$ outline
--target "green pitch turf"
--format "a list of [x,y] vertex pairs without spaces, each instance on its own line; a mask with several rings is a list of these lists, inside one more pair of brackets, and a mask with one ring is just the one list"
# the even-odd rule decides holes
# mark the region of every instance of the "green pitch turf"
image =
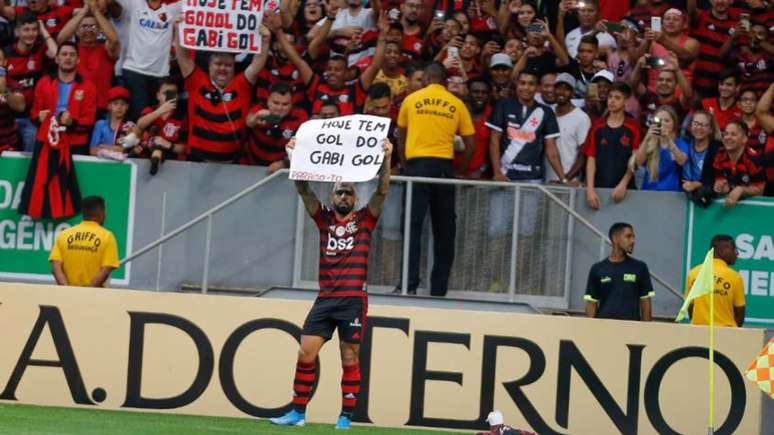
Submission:
[[[304,427],[279,427],[271,425],[267,420],[193,416],[152,413],[146,413],[63,408],[0,404],[0,434],[27,435],[67,434],[80,435],[142,435],[245,434],[276,435],[310,435],[342,433],[333,429],[333,425],[309,424]],[[343,433],[354,435],[366,434],[371,435],[430,435],[456,432],[447,432],[401,429],[392,429],[363,426],[353,426],[351,430]]]

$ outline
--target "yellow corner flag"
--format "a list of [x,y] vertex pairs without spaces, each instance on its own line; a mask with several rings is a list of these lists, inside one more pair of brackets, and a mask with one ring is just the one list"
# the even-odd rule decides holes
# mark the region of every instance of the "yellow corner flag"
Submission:
[[708,252],[697,276],[675,320],[677,322],[679,322],[687,316],[689,306],[692,300],[696,299],[704,295],[713,293],[714,289],[714,248]]
[[753,382],[770,397],[774,400],[774,373],[771,372],[774,367],[774,340],[772,338],[750,365],[745,374],[748,379]]

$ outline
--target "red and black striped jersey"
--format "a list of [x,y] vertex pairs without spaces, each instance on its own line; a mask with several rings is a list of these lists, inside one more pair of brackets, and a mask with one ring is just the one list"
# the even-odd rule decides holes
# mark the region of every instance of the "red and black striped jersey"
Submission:
[[333,210],[325,205],[321,205],[317,213],[313,218],[320,232],[320,249],[319,272],[320,297],[333,297],[362,296],[366,294],[367,269],[371,238],[377,223],[377,219],[366,206],[357,211],[346,221],[338,220]]
[[280,82],[288,84],[292,87],[292,102],[293,106],[299,107],[305,103],[305,87],[299,71],[290,61],[282,61],[275,56],[271,56],[266,66],[260,72],[256,84],[256,90],[255,94],[257,102],[263,104],[267,101],[269,94],[269,88],[273,85]]
[[725,149],[721,149],[716,156],[713,165],[716,175],[716,180],[726,180],[732,189],[737,186],[763,186],[766,181],[766,175],[762,167],[759,163],[760,155],[746,146],[745,150],[736,162],[732,161],[728,153]]
[[767,90],[770,84],[774,82],[774,60],[764,52],[755,54],[748,50],[743,50],[739,53],[738,60],[738,68],[741,73],[742,90],[750,89],[754,90],[759,97]]
[[192,158],[196,160],[217,161],[235,161],[241,151],[244,136],[246,116],[250,106],[252,87],[244,73],[235,76],[225,89],[220,90],[213,85],[208,75],[197,67],[185,80],[185,87],[189,94],[188,111],[189,130],[188,141]]
[[20,52],[17,42],[7,49],[5,54],[7,61],[7,76],[17,83],[25,98],[26,106],[25,112],[28,113],[33,102],[35,86],[43,74],[46,48],[43,43],[38,42],[33,46],[31,50],[25,53]]
[[[300,109],[292,109],[290,113],[277,124],[271,124],[263,126],[257,126],[248,130],[248,143],[246,157],[247,163],[254,165],[267,166],[274,162],[282,160],[286,157],[285,144],[294,136],[296,132],[303,123],[308,120],[308,116],[304,110]],[[264,109],[261,105],[252,108],[251,113],[254,113]]]
[[[56,39],[57,35],[67,23],[73,15],[74,8],[70,6],[49,6],[45,12],[35,14],[40,22],[41,21],[50,35]],[[21,15],[29,7],[21,6],[16,6],[15,11],[17,16]]]
[[424,45],[424,39],[419,35],[410,35],[404,34],[402,45],[402,53],[403,61],[416,60],[421,59],[423,51]]
[[352,84],[344,86],[338,89],[333,89],[319,74],[315,74],[309,84],[307,91],[307,98],[312,106],[312,114],[318,114],[323,104],[333,103],[337,105],[340,111],[340,116],[355,114],[364,104],[368,92],[363,88],[361,80],[357,80]]
[[693,81],[694,89],[700,93],[702,97],[712,97],[717,96],[717,78],[727,59],[720,59],[720,50],[723,44],[731,37],[733,28],[737,21],[733,14],[729,11],[729,18],[725,19],[716,18],[710,11],[698,11],[698,17],[696,25],[692,29],[692,35],[700,44],[699,55],[696,62]]

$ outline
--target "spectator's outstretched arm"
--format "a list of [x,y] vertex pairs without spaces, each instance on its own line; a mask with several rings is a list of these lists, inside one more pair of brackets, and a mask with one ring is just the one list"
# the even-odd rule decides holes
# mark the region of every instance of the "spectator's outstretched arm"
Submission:
[[546,37],[553,49],[556,57],[556,66],[560,67],[568,65],[570,62],[570,58],[563,41],[561,42],[557,40],[551,32],[548,23],[548,19],[544,20],[536,19],[543,27],[542,35]]
[[137,130],[137,136],[141,137],[142,133],[152,125],[159,118],[176,110],[178,102],[176,98],[163,103],[155,110],[139,118],[136,125]]
[[505,35],[507,32],[510,25],[510,21],[511,15],[510,5],[511,1],[504,0],[502,1],[498,10],[495,19],[497,28],[500,34]]
[[176,58],[182,75],[184,79],[191,75],[196,68],[194,60],[190,57],[190,51],[180,43],[180,24],[182,21],[182,14],[175,19],[175,30],[173,36],[173,45],[175,49]]
[[376,49],[371,63],[360,76],[362,87],[366,90],[370,87],[378,72],[381,68],[384,62],[385,53],[386,37],[389,27],[389,22],[386,15],[383,11],[379,16],[378,24],[379,32]]
[[55,41],[59,44],[71,39],[75,34],[79,27],[82,21],[88,14],[90,10],[89,2],[86,2],[83,7],[79,9],[77,13],[69,20],[59,33]]
[[569,10],[569,0],[562,0],[559,4],[555,34],[556,39],[566,48],[565,42],[566,38],[565,24],[564,23],[566,15]]
[[119,58],[121,47],[121,43],[117,32],[114,26],[105,16],[99,6],[98,7],[95,0],[86,0],[85,4],[90,8],[99,27],[106,39],[105,48],[111,60],[115,60]]
[[646,61],[647,57],[644,55],[639,57],[632,72],[631,78],[632,88],[636,96],[641,97],[647,93],[647,87],[643,83],[643,77],[647,77],[647,75],[642,73],[645,68],[646,70]]
[[63,286],[67,286],[68,282],[65,273],[64,273],[62,261],[51,260],[52,273],[56,281],[57,285]]
[[260,53],[254,55],[251,62],[245,71],[245,76],[250,83],[254,85],[257,81],[258,75],[265,65],[267,61],[270,48],[271,33],[266,27],[262,25],[259,30],[259,34],[262,40],[261,51]]
[[285,54],[288,59],[299,71],[300,76],[303,82],[308,85],[311,81],[314,75],[314,72],[310,66],[299,54],[294,47],[285,37],[284,31],[280,28],[276,28],[271,30],[273,31],[276,39],[279,44],[280,48]]
[[321,47],[325,45],[327,42],[328,35],[331,30],[335,13],[332,20],[330,12],[328,17],[322,25],[318,27],[310,41],[308,47],[308,54],[311,59],[317,59],[320,53]]
[[762,95],[757,104],[756,111],[756,117],[765,131],[770,134],[774,133],[774,115],[771,114],[772,103],[774,100],[774,83],[771,83],[766,92]]
[[45,43],[46,47],[46,55],[49,59],[53,59],[56,57],[58,46],[56,42],[46,29],[42,21],[38,20],[40,35],[43,39]]
[[291,27],[297,14],[300,7],[300,0],[286,0],[281,2],[280,7],[280,15],[283,27],[286,28]]
[[390,187],[391,165],[391,158],[393,150],[393,144],[385,137],[383,146],[384,150],[384,156],[381,168],[380,169],[378,185],[376,190],[371,197],[368,204],[369,209],[374,217],[379,217],[382,212],[384,203]]
[[569,179],[565,176],[563,168],[561,164],[560,156],[558,150],[556,142],[556,138],[549,138],[545,140],[545,153],[550,165],[556,174],[565,182]]
[[698,57],[700,46],[699,42],[693,38],[687,38],[683,45],[675,44],[662,33],[658,39],[658,42],[675,54],[680,63],[678,63],[678,68],[680,64],[684,65],[688,65]]

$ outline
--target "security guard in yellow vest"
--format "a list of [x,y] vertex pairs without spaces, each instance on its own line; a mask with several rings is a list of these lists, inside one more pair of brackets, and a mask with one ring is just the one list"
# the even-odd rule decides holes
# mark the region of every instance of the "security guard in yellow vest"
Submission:
[[96,196],[91,196],[82,200],[83,222],[60,233],[57,237],[49,258],[52,266],[52,272],[58,285],[103,287],[107,281],[112,271],[119,266],[117,246],[114,235],[102,226],[105,219],[105,204],[103,198]]

